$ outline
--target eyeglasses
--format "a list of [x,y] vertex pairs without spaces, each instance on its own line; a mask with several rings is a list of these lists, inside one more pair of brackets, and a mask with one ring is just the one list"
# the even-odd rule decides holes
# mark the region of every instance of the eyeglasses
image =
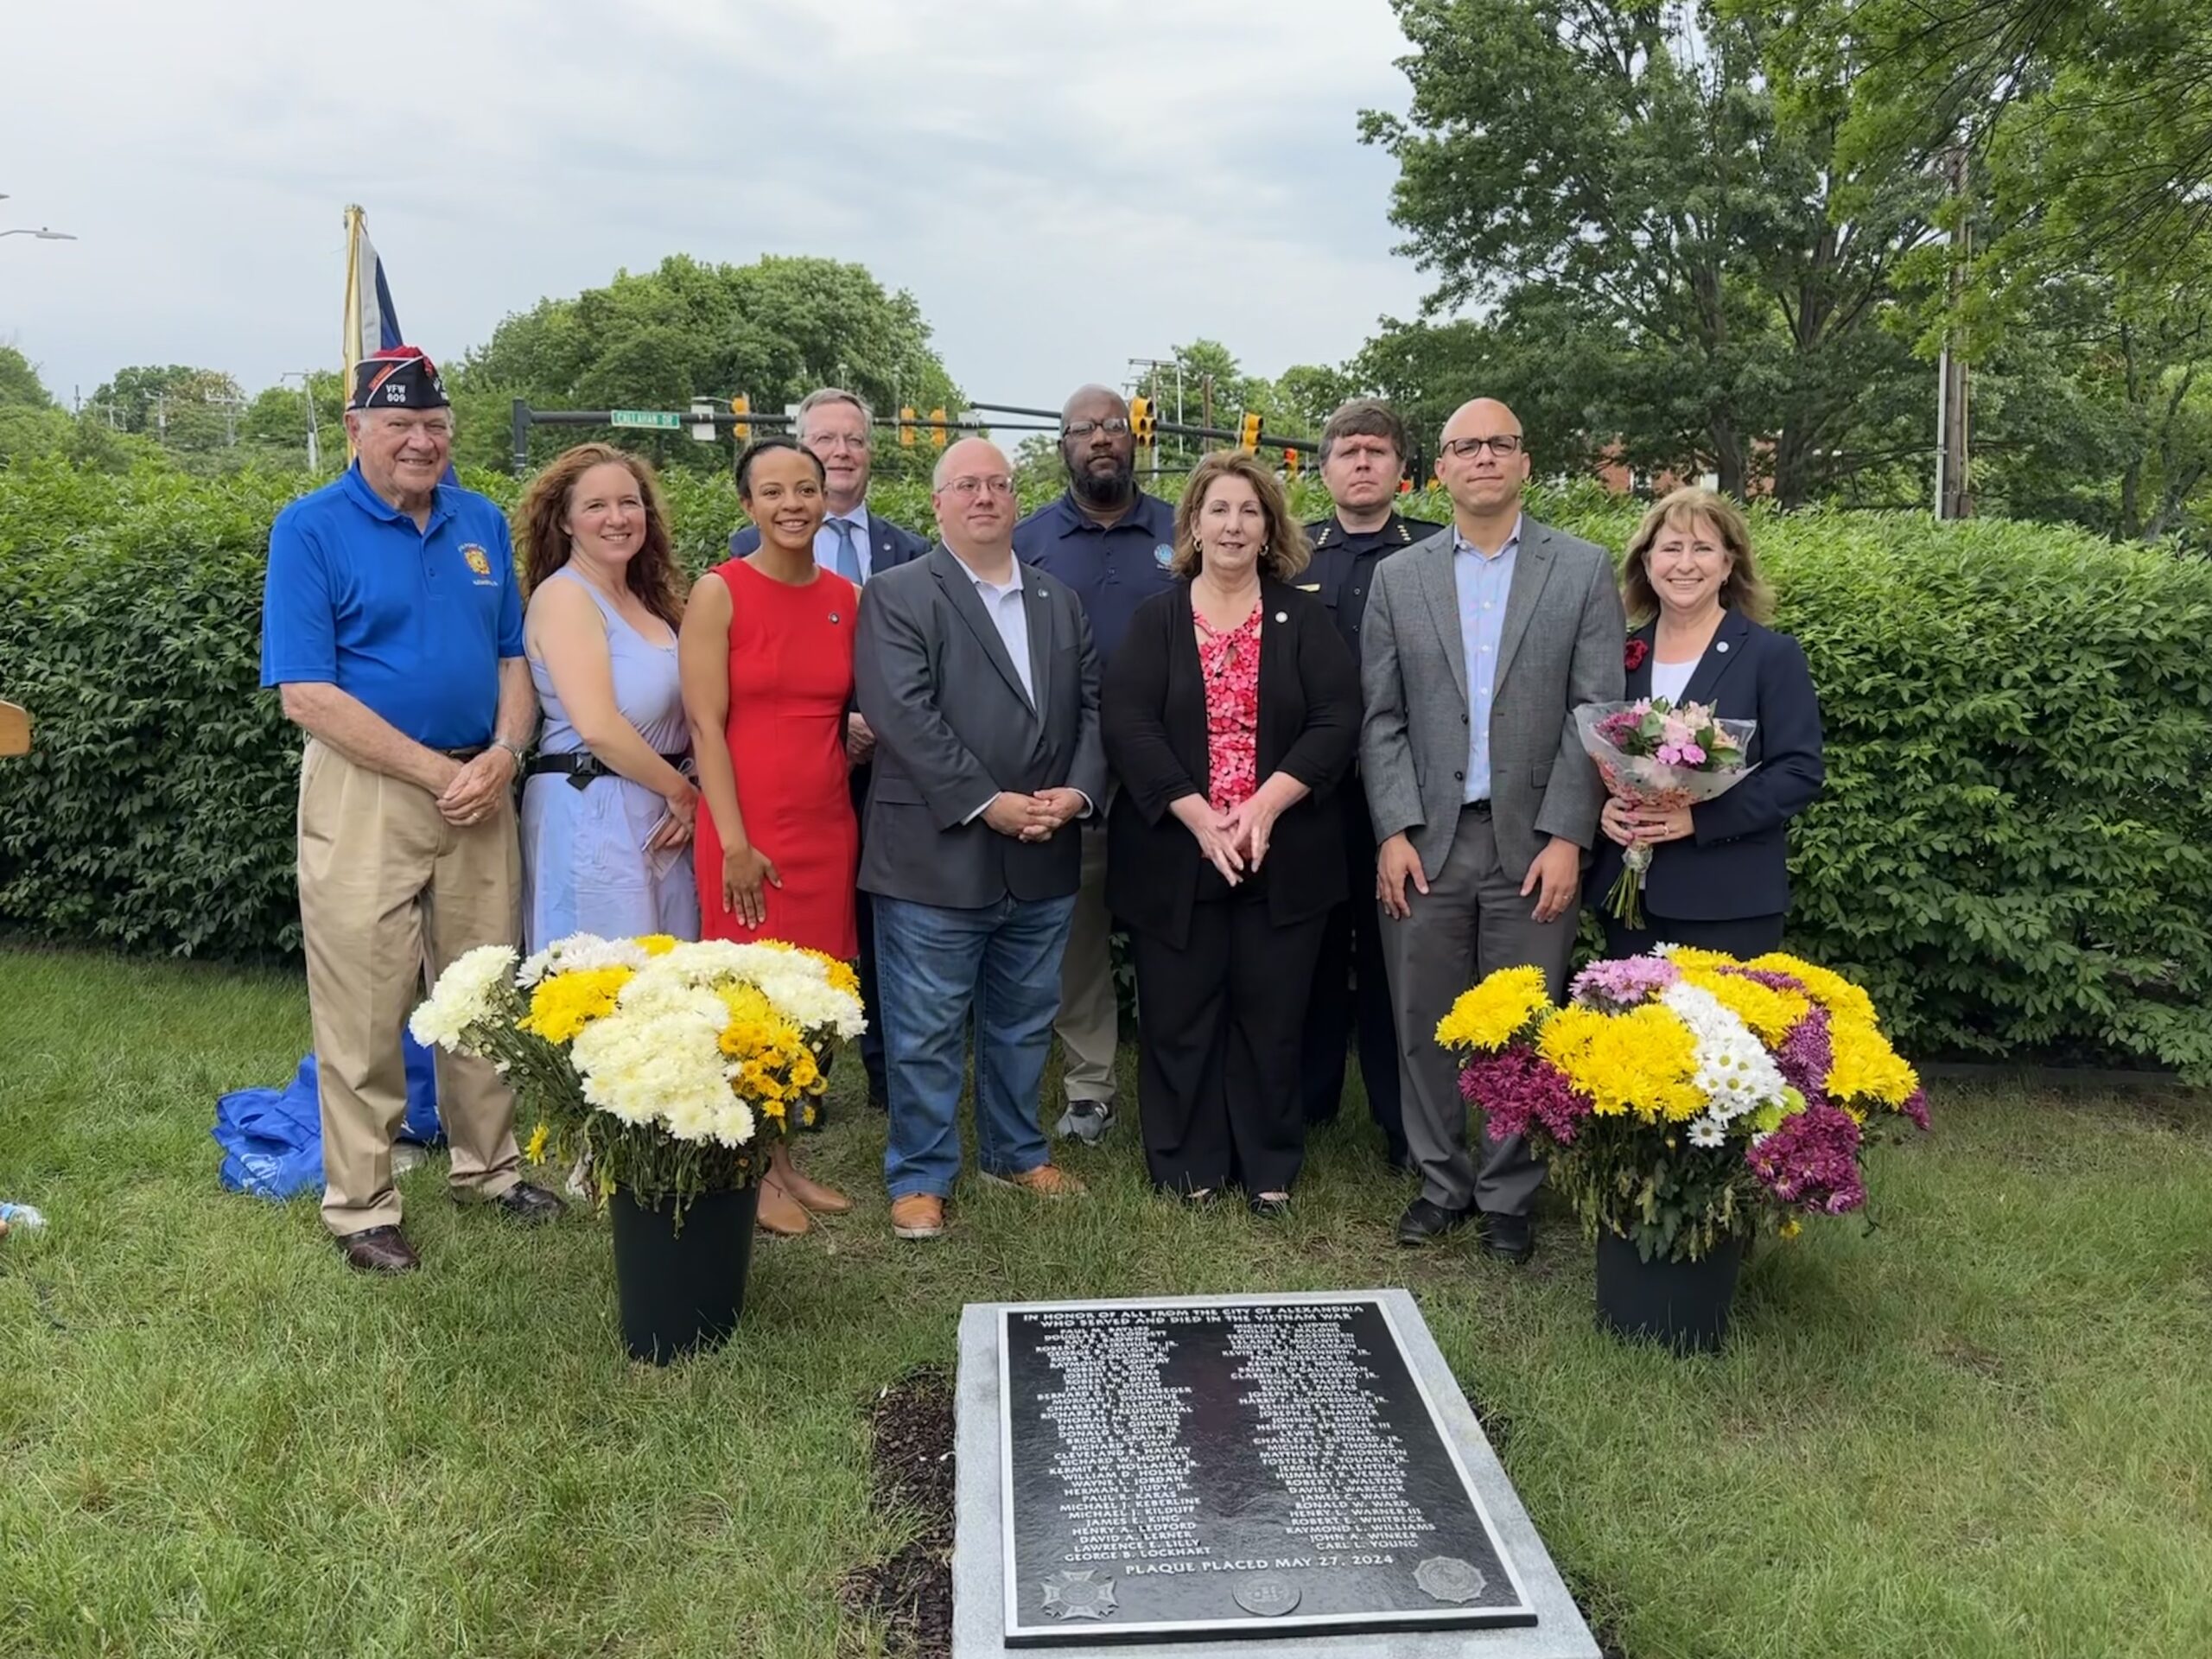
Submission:
[[1501,458],[1509,458],[1522,450],[1522,438],[1517,435],[1507,434],[1491,437],[1471,437],[1444,442],[1440,448],[1445,452],[1462,460],[1476,458],[1485,448]]
[[1132,429],[1128,419],[1122,417],[1112,417],[1104,420],[1073,422],[1064,426],[1062,435],[1065,439],[1083,440],[1102,430],[1111,436],[1128,434]]
[[1014,493],[1014,480],[1009,476],[1001,474],[985,477],[967,476],[950,480],[941,487],[945,492],[964,499],[972,499],[979,494],[987,493],[995,496],[1012,497]]

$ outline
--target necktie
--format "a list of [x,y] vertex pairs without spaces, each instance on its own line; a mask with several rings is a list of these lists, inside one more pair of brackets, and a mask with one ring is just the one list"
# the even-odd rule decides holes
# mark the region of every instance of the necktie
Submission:
[[830,520],[829,524],[836,536],[836,544],[833,553],[833,570],[858,587],[861,580],[853,524],[848,518],[837,518]]

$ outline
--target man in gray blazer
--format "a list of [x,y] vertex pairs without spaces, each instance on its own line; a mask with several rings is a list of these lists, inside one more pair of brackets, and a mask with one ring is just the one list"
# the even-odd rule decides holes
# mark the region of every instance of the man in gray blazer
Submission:
[[1082,849],[1074,823],[1104,798],[1107,774],[1098,723],[1100,664],[1079,601],[1062,581],[1017,563],[1011,546],[1016,505],[1011,466],[995,444],[970,438],[952,445],[937,466],[932,498],[942,542],[922,558],[876,575],[863,593],[855,645],[857,706],[877,739],[858,885],[874,897],[880,1003],[870,1014],[883,1025],[891,1119],[886,1166],[894,1233],[906,1239],[938,1236],[962,1159],[956,1111],[964,1080],[965,1035],[975,1012],[977,1159],[984,1178],[1051,1197],[1080,1192],[1080,1184],[1052,1164],[1039,1119],[1039,1090],[1058,998],[1060,967],[1080,880]]
[[1490,971],[1525,963],[1541,967],[1560,998],[1575,936],[1582,861],[1594,835],[1604,791],[1575,730],[1574,708],[1623,696],[1625,621],[1611,560],[1602,549],[1522,518],[1520,495],[1531,469],[1518,421],[1503,403],[1480,398],[1459,407],[1443,428],[1436,473],[1454,503],[1454,524],[1377,567],[1364,624],[1361,767],[1379,848],[1376,880],[1382,945],[1397,1027],[1406,1135],[1423,1187],[1397,1225],[1401,1244],[1421,1245],[1475,1220],[1491,1254],[1524,1262],[1535,1248],[1529,1213],[1545,1171],[1520,1139],[1479,1138],[1479,1163],[1470,1154],[1455,1057],[1435,1044],[1435,1028],[1459,994]]

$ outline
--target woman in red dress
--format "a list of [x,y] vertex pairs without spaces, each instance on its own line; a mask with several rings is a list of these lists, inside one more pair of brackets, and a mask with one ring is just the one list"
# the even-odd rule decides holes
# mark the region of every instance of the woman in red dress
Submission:
[[[815,562],[812,547],[825,512],[823,463],[790,439],[776,435],[750,443],[737,460],[738,495],[763,538],[756,552],[712,568],[693,588],[678,638],[681,677],[701,790],[707,807],[696,829],[702,938],[784,941],[849,961],[858,954],[855,896],[859,833],[849,790],[845,728],[851,690],[858,588]],[[801,1175],[781,1145],[762,1184],[759,1224],[778,1234],[804,1233],[813,1213],[839,1213],[851,1207],[847,1198]]]

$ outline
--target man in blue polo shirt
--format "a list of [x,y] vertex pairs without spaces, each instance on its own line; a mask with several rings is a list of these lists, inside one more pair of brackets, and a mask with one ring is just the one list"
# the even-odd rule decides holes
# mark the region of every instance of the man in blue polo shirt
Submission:
[[[515,942],[519,930],[519,849],[512,785],[537,719],[507,521],[492,501],[441,481],[451,452],[451,411],[435,365],[414,347],[397,347],[361,362],[343,420],[358,460],[339,480],[291,504],[273,524],[264,597],[262,684],[279,688],[285,715],[305,731],[298,812],[298,880],[318,1071],[326,1185],[322,1217],[352,1265],[370,1272],[404,1273],[419,1264],[403,1233],[391,1153],[407,1098],[401,1033],[425,982],[469,948]],[[544,1219],[563,1207],[552,1194],[519,1181],[512,1095],[486,1062],[438,1053],[440,1117],[451,1147],[451,1185],[524,1220]]]
[[[1077,390],[1064,405],[1059,448],[1070,484],[1063,496],[1020,521],[1013,538],[1016,556],[1065,582],[1084,605],[1102,664],[1111,661],[1141,601],[1173,587],[1173,508],[1137,488],[1129,409],[1119,393],[1095,384]],[[1082,825],[1082,880],[1062,966],[1061,1005],[1055,1029],[1063,1046],[1067,1110],[1057,1130],[1095,1144],[1114,1118],[1117,1009],[1110,965],[1110,919],[1104,903],[1107,816],[1103,802]]]

